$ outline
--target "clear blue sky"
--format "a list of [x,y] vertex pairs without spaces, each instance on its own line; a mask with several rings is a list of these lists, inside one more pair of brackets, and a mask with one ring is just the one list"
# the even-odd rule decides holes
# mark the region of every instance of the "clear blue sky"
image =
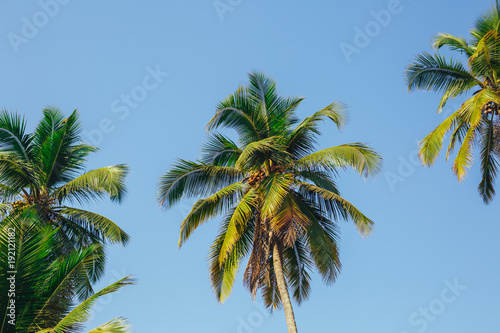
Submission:
[[[344,267],[336,285],[326,287],[315,274],[311,299],[295,310],[300,332],[385,333],[450,332],[461,333],[497,331],[500,327],[499,207],[500,197],[485,207],[476,192],[480,168],[476,162],[465,183],[459,184],[443,158],[429,170],[414,162],[416,143],[444,119],[436,113],[439,96],[433,93],[406,93],[403,71],[415,54],[429,49],[432,36],[441,31],[466,36],[475,18],[492,4],[491,0],[460,1],[402,0],[399,5],[388,0],[318,1],[221,0],[233,10],[217,13],[212,0],[172,1],[62,1],[58,8],[47,6],[45,15],[39,2],[7,0],[0,2],[0,107],[26,114],[32,128],[41,116],[42,107],[56,105],[67,114],[77,108],[88,135],[102,149],[90,159],[88,168],[127,162],[132,170],[128,182],[129,195],[122,205],[103,203],[91,208],[115,220],[133,237],[129,247],[109,247],[108,272],[101,285],[131,273],[139,282],[99,304],[91,325],[95,326],[119,315],[129,318],[137,332],[196,332],[215,333],[286,332],[283,312],[268,317],[261,314],[261,301],[253,302],[239,280],[228,302],[219,306],[210,288],[206,255],[217,228],[216,220],[200,228],[182,250],[177,250],[178,228],[191,200],[169,211],[161,211],[155,202],[156,180],[178,158],[195,159],[205,135],[204,128],[219,101],[248,79],[246,73],[254,69],[264,71],[276,79],[282,94],[307,97],[299,111],[302,118],[338,99],[350,105],[351,119],[348,127],[339,135],[330,124],[325,124],[321,147],[356,141],[368,142],[385,157],[384,170],[376,179],[365,182],[350,171],[341,174],[340,187],[344,195],[377,223],[373,236],[362,240],[351,224],[342,223],[341,257]],[[355,45],[356,28],[370,30],[370,40],[357,40],[358,51],[346,57],[340,45]],[[375,24],[372,12],[392,9],[391,19],[382,16],[384,26]],[[444,281],[466,287],[453,291]],[[452,101],[445,113],[460,104]],[[155,81],[148,71],[158,71]],[[125,99],[132,93],[137,101]],[[100,125],[106,133],[96,134]]]

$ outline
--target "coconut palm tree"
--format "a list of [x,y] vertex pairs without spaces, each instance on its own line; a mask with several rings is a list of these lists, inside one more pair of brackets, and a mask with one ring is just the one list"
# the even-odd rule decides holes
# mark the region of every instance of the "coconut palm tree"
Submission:
[[[179,160],[160,178],[158,200],[163,207],[170,207],[184,197],[201,197],[181,224],[179,246],[182,246],[196,228],[213,217],[223,215],[220,231],[213,244],[209,255],[211,281],[217,300],[222,303],[230,294],[238,269],[248,256],[244,277],[244,284],[254,297],[260,289],[266,307],[273,309],[283,306],[289,332],[297,332],[294,315],[289,293],[299,304],[309,297],[311,271],[315,266],[327,284],[334,282],[341,268],[338,252],[337,220],[351,219],[363,236],[372,230],[373,222],[341,196],[334,181],[337,171],[351,166],[364,177],[378,173],[381,163],[381,156],[363,143],[346,144],[318,151],[314,150],[319,132],[318,124],[328,118],[341,128],[346,119],[345,107],[337,101],[300,122],[296,116],[296,109],[304,98],[287,98],[279,96],[274,80],[260,73],[251,73],[249,85],[240,87],[218,105],[216,113],[207,126],[210,136],[203,148],[200,161]],[[238,144],[215,130],[225,127],[236,130],[239,138]]]
[[111,220],[96,213],[72,206],[72,204],[87,204],[108,194],[112,201],[120,201],[126,192],[124,180],[128,170],[125,165],[110,166],[82,173],[86,158],[90,153],[95,152],[97,148],[81,143],[79,136],[81,129],[76,110],[66,119],[58,109],[44,109],[41,121],[32,133],[26,133],[26,121],[19,115],[5,111],[0,114],[0,196],[2,200],[0,211],[4,217],[20,212],[27,208],[33,208],[38,222],[52,227],[58,231],[60,241],[64,243],[66,251],[92,244],[105,242],[126,244],[130,237]]
[[438,53],[432,54],[422,52],[406,70],[406,78],[409,90],[432,90],[443,94],[437,112],[442,111],[448,100],[465,94],[469,98],[451,115],[420,142],[420,158],[424,165],[429,166],[435,162],[441,150],[446,133],[451,133],[446,159],[450,157],[455,147],[459,146],[452,168],[459,181],[463,181],[473,162],[473,147],[478,146],[480,155],[482,179],[478,187],[479,192],[485,203],[489,203],[495,195],[494,185],[500,161],[500,122],[499,117],[500,101],[500,7],[498,0],[494,7],[478,19],[468,39],[447,34],[438,34],[434,39],[433,46],[436,50],[447,47],[467,60],[463,62],[455,59],[447,59]]
[[[92,305],[101,297],[116,291],[134,281],[129,277],[124,278],[94,294],[90,283],[96,281],[103,274],[104,252],[101,244],[93,244],[61,255],[63,245],[60,241],[59,231],[51,226],[40,224],[36,219],[38,212],[31,207],[19,212],[16,217],[8,216],[3,220],[0,235],[0,279],[8,283],[0,283],[0,333],[13,332],[39,333],[43,332],[58,333],[74,333],[82,331],[83,323],[89,319]],[[125,333],[129,331],[125,318],[117,318],[89,332]],[[77,297],[81,300],[81,304],[76,304]]]

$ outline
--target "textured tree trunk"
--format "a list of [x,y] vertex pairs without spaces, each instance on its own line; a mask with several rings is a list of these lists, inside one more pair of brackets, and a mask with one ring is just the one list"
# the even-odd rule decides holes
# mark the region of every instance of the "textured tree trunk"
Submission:
[[277,284],[286,317],[286,321],[288,329],[288,333],[297,333],[297,329],[293,310],[289,295],[284,276],[283,271],[283,266],[277,242],[273,247],[273,261]]

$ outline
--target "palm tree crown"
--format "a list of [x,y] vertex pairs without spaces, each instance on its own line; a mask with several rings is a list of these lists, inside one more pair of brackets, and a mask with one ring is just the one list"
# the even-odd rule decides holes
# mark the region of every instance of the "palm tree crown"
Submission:
[[129,236],[113,222],[107,218],[95,213],[66,205],[71,203],[86,204],[108,193],[112,201],[120,201],[126,192],[124,180],[128,170],[125,164],[101,168],[81,174],[85,160],[89,153],[95,152],[97,148],[81,143],[79,135],[81,130],[76,110],[66,119],[60,111],[53,109],[46,109],[42,119],[32,134],[26,134],[26,122],[18,115],[7,112],[0,113],[0,189],[3,202],[0,206],[3,217],[28,209],[36,211],[38,221],[59,230],[60,241],[65,243],[68,250],[106,241],[124,244],[128,242]]
[[[15,288],[9,283],[0,283],[0,333],[18,332],[39,333],[73,333],[82,332],[84,322],[90,318],[91,308],[98,298],[118,290],[123,286],[134,282],[130,277],[124,278],[94,294],[91,284],[101,277],[104,272],[104,250],[102,245],[94,244],[67,252],[60,241],[58,229],[38,223],[36,211],[32,209],[26,209],[14,217],[10,216],[3,219],[0,235],[0,278],[4,281],[12,281]],[[118,318],[89,332],[129,333],[128,325],[124,319]],[[15,305],[13,311],[9,308],[10,303]],[[76,298],[83,302],[77,305]]]
[[[351,167],[365,177],[379,172],[381,159],[377,153],[363,143],[347,144],[315,151],[316,140],[320,132],[317,125],[325,119],[331,119],[339,128],[344,125],[346,118],[345,107],[337,101],[300,122],[296,116],[296,108],[304,98],[286,98],[279,95],[274,81],[262,73],[251,73],[248,86],[241,86],[231,95],[219,103],[216,113],[207,126],[210,135],[202,150],[200,161],[179,160],[160,179],[158,197],[159,204],[169,208],[184,197],[201,197],[181,224],[179,247],[183,244],[197,227],[211,218],[222,215],[220,231],[213,244],[209,255],[211,282],[217,299],[222,302],[229,296],[239,267],[244,259],[249,257],[244,274],[244,283],[254,296],[260,289],[266,306],[272,308],[284,306],[290,333],[297,330],[288,297],[288,288],[298,303],[308,298],[310,291],[310,273],[315,266],[327,284],[335,281],[341,266],[338,255],[336,220],[352,218],[360,233],[365,234],[371,231],[373,222],[340,195],[334,181],[338,170]],[[236,130],[239,140],[238,144],[215,130],[225,127]]]
[[466,94],[471,95],[457,110],[421,141],[420,154],[421,161],[428,167],[435,162],[441,150],[445,134],[451,133],[446,158],[448,159],[457,144],[460,146],[452,167],[459,181],[463,181],[473,162],[473,149],[477,144],[480,154],[482,178],[478,190],[484,201],[489,204],[495,194],[494,185],[498,170],[500,154],[499,115],[500,103],[500,6],[498,0],[493,8],[477,20],[469,40],[448,34],[439,34],[434,38],[433,47],[437,50],[445,46],[467,58],[467,63],[452,59],[448,60],[439,54],[421,53],[406,70],[406,80],[410,90],[433,90],[443,94],[438,110],[440,113],[448,100]]

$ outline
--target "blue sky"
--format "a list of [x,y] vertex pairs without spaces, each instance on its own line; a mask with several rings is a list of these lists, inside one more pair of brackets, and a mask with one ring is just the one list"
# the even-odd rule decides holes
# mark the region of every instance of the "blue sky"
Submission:
[[[384,171],[374,179],[365,182],[352,172],[342,173],[339,185],[343,195],[377,223],[373,235],[363,240],[351,224],[341,223],[341,257],[344,269],[334,286],[325,286],[315,274],[310,301],[295,307],[299,331],[394,333],[450,332],[459,333],[494,331],[500,327],[500,306],[498,224],[499,197],[486,207],[475,190],[480,180],[478,162],[474,165],[466,181],[459,185],[443,157],[431,169],[421,167],[415,159],[416,143],[445,118],[436,114],[439,95],[432,93],[408,93],[404,81],[404,69],[417,53],[430,49],[430,39],[440,31],[465,36],[477,16],[491,5],[492,1],[368,0],[339,1],[257,0],[130,1],[60,0],[57,6],[49,0],[39,2],[6,0],[0,3],[0,108],[24,113],[33,128],[45,106],[57,106],[67,114],[78,108],[86,132],[84,138],[102,149],[89,159],[88,168],[127,162],[132,170],[128,179],[129,194],[121,206],[104,202],[91,208],[117,221],[133,237],[129,247],[109,247],[107,273],[100,286],[132,273],[139,283],[99,303],[89,326],[95,326],[119,315],[129,318],[136,332],[285,332],[285,319],[280,310],[268,317],[258,298],[255,304],[239,280],[228,302],[219,306],[210,289],[206,256],[218,226],[215,220],[201,227],[179,252],[177,245],[179,225],[191,201],[187,200],[169,211],[160,210],[155,202],[156,180],[178,158],[195,159],[206,134],[204,129],[218,102],[247,80],[247,72],[260,69],[275,78],[282,94],[306,96],[298,115],[304,117],[338,99],[349,105],[351,116],[349,125],[339,134],[330,123],[324,124],[320,148],[357,141],[367,142],[384,156]],[[356,39],[357,31],[368,29],[370,36]],[[461,103],[454,100],[443,112],[448,113]],[[392,14],[380,16],[382,9]]]

